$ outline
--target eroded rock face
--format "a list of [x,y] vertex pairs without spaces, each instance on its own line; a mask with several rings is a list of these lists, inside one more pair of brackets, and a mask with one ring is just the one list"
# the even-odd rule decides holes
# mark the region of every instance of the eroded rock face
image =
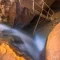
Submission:
[[46,48],[46,60],[60,60],[60,23],[58,24],[57,25],[49,35],[48,38]]
[[[0,8],[1,12],[0,13],[0,17],[3,22],[2,23],[6,21],[7,24],[9,22],[11,25],[10,21],[13,21],[15,17],[16,13],[16,4],[14,0],[14,2],[10,0],[0,0]],[[13,10],[12,8],[13,6]],[[9,17],[9,18],[8,19],[8,17]]]
[[[0,0],[0,10],[2,10],[2,12],[0,12],[0,20],[3,20],[3,22],[7,23],[12,26],[14,25],[14,27],[19,26],[19,28],[21,28],[30,23],[30,22],[34,17],[34,16],[37,14],[33,12],[32,14],[31,12],[33,9],[33,1],[31,0]],[[35,0],[36,3],[41,7],[42,7],[43,3],[44,0]],[[41,8],[40,8],[36,5],[35,4],[35,9],[36,9],[40,12],[41,12]],[[1,7],[2,7],[2,8],[1,9]]]
[[[27,24],[33,19],[34,15],[30,13],[32,12],[28,11],[30,10],[26,8],[21,6],[20,2],[18,1],[20,0],[15,1],[17,0],[0,0],[0,8],[2,12],[0,14],[1,18],[3,15],[4,18],[8,18],[5,20],[8,20],[9,25],[13,25],[14,23],[15,20],[17,22],[15,24],[19,25],[17,24],[21,25],[21,22],[23,26]],[[0,19],[3,20],[3,18]],[[1,7],[2,7],[2,8],[1,9]]]
[[[16,3],[16,12],[15,25],[21,25],[19,26],[22,27],[30,23],[30,22],[33,18],[34,16],[30,11],[30,10],[25,7],[21,6],[20,2],[18,0]],[[18,24],[16,24],[16,23],[17,23]]]
[[[28,1],[22,0],[21,1],[19,0],[15,1],[17,0],[0,0],[0,5],[2,8],[0,8],[2,11],[2,13],[0,13],[1,14],[1,18],[2,16],[7,19],[4,20],[8,20],[7,21],[9,25],[15,25],[13,26],[19,25],[20,28],[25,26],[25,25],[29,24],[32,19],[34,18],[35,14],[33,14],[29,11],[32,9],[33,8],[33,4],[32,0],[31,1],[29,0]],[[42,4],[43,3],[39,0],[35,2],[39,3],[41,6]],[[0,19],[2,20],[3,18]],[[41,2],[42,3],[40,3],[40,2]],[[2,6],[3,6],[4,7],[2,7]],[[29,9],[30,9],[30,10],[29,10]]]

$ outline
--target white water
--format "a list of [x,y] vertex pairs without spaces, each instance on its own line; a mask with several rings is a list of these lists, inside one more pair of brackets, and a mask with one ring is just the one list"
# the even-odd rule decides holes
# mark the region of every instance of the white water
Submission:
[[[8,31],[6,33],[4,32],[4,34],[16,36],[20,38],[23,42],[25,47],[26,47],[25,50],[28,51],[29,55],[31,55],[32,56],[34,60],[39,60],[39,56],[41,51],[42,51],[44,46],[43,45],[42,41],[38,40],[40,41],[36,40],[35,39],[35,43],[34,40],[32,38],[25,34],[20,31],[19,31],[15,29],[13,29],[3,24],[0,24],[0,32],[5,31]],[[19,49],[20,47],[20,45],[16,44],[15,44]],[[39,43],[38,44],[38,42],[39,42]],[[39,48],[39,46],[40,46],[40,47]]]

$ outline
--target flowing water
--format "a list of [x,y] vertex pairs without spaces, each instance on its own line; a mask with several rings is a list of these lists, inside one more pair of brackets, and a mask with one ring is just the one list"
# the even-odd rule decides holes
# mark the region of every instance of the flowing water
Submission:
[[[29,55],[32,59],[33,60],[39,60],[40,56],[39,58],[41,51],[42,51],[44,47],[44,43],[41,41],[40,37],[36,36],[35,35],[35,39],[34,39],[30,37],[26,34],[22,32],[15,29],[9,27],[3,24],[0,24],[0,35],[3,35],[1,36],[5,35],[12,36],[13,37],[14,35],[16,39],[17,38],[16,42],[17,41],[20,43],[15,43],[13,42],[12,44],[21,50],[24,54]],[[20,42],[21,40],[23,43],[22,45]],[[2,33],[1,34],[1,32],[2,32]]]

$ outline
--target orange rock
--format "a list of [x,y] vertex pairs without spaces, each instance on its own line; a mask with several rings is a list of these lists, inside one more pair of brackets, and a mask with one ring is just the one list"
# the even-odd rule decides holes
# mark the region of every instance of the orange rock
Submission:
[[50,34],[49,34],[47,43],[46,48],[46,60],[60,60],[60,23],[58,24],[57,25]]
[[26,60],[22,57],[18,56],[17,55],[13,50],[14,49],[11,49],[9,45],[7,43],[3,42],[2,44],[1,42],[0,49],[0,60]]

